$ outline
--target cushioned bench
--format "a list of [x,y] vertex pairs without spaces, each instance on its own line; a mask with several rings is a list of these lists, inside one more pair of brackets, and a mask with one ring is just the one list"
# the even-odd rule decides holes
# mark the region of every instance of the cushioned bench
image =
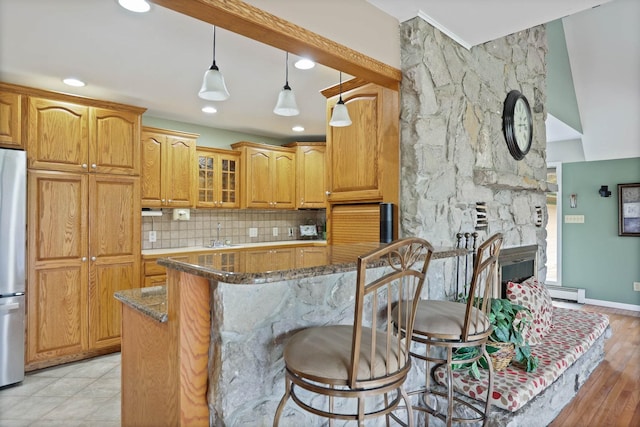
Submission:
[[[606,315],[562,308],[552,308],[552,324],[540,343],[531,347],[533,354],[539,358],[539,366],[535,371],[529,373],[514,364],[509,365],[505,370],[496,372],[494,377],[493,406],[512,412],[517,411],[561,377],[566,370],[591,348],[607,329],[609,322]],[[487,372],[481,369],[481,378],[477,381],[465,370],[454,371],[454,388],[460,393],[474,399],[484,400],[487,386]],[[440,382],[444,381],[445,372],[438,370],[435,378]]]

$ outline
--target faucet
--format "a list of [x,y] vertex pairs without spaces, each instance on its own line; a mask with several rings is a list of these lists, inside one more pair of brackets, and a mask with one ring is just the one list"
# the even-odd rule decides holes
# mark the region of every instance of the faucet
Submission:
[[220,240],[220,232],[221,228],[222,228],[220,223],[218,223],[216,229],[217,227],[216,234],[216,239],[211,241],[209,246],[206,246],[211,248],[222,247],[224,246],[224,242]]

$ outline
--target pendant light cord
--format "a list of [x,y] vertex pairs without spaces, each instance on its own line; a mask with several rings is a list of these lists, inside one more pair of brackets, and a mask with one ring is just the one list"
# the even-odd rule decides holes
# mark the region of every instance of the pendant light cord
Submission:
[[286,52],[285,61],[285,88],[290,88],[288,84],[288,51]]
[[216,42],[216,26],[213,26],[213,62],[212,67],[215,67],[216,63],[215,64]]

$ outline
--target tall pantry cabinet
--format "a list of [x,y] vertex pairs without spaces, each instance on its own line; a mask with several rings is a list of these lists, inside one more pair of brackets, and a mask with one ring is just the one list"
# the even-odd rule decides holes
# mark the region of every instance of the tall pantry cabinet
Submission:
[[139,287],[140,273],[140,122],[143,109],[30,89],[26,89],[26,145],[28,161],[28,243],[27,326],[26,370],[31,370],[118,350],[120,343],[120,308],[113,295],[116,291]]

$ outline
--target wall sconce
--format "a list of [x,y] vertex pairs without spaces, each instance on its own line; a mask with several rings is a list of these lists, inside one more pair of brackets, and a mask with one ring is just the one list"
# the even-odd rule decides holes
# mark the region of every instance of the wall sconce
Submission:
[[488,222],[486,202],[476,202],[476,218],[475,229],[478,230],[486,229],[488,226]]
[[599,190],[599,195],[602,197],[610,197],[612,193],[608,190],[608,186],[606,185],[602,185]]
[[571,194],[569,198],[570,209],[571,208],[577,208],[577,194]]
[[543,223],[543,211],[541,206],[535,206],[535,212],[534,223],[536,227],[541,227]]

